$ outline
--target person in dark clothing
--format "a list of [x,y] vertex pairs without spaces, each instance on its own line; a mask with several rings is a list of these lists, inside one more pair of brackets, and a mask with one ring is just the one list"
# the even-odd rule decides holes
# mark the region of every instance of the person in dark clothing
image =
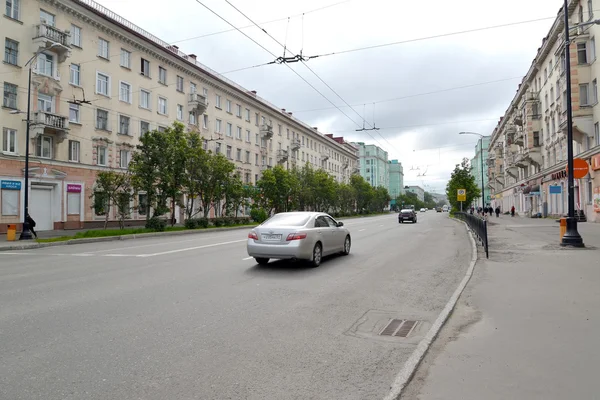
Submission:
[[34,219],[28,214],[26,216],[26,220],[29,226],[29,228],[31,232],[35,237],[37,240],[37,234],[34,229],[36,225],[36,223]]
[[495,212],[498,219],[500,212],[500,208],[498,205],[495,210]]
[[511,211],[511,217],[514,217],[515,215],[515,208],[516,207],[512,206]]

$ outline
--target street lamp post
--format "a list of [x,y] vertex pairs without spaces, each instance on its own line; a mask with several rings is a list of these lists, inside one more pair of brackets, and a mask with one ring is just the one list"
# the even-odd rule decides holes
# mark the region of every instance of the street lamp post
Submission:
[[459,134],[466,134],[475,135],[480,137],[480,154],[481,168],[481,172],[482,202],[482,207],[485,207],[485,193],[484,182],[483,151],[483,141],[484,135],[478,133],[472,132],[459,132]]
[[[56,46],[59,44],[52,44],[51,46],[38,50],[27,62],[24,66],[28,66],[28,93],[27,100],[26,123],[25,169],[24,174],[25,175],[24,182],[25,189],[24,190],[24,203],[23,226],[19,239],[20,240],[30,240],[33,238],[28,221],[29,209],[29,158],[30,136],[30,130],[31,120],[30,116],[31,110],[31,91],[32,69],[33,64],[32,62],[39,54]],[[11,113],[21,113],[23,112],[18,110]]]

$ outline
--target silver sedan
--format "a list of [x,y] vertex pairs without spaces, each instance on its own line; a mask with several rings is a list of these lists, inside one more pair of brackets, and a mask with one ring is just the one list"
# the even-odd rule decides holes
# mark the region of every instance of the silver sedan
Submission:
[[255,228],[248,234],[247,249],[249,256],[254,257],[257,263],[263,265],[267,264],[270,259],[281,259],[304,260],[308,261],[315,267],[319,267],[323,256],[338,253],[346,255],[350,253],[351,241],[350,231],[344,227],[342,222],[338,222],[326,213],[314,212],[286,212],[276,214]]

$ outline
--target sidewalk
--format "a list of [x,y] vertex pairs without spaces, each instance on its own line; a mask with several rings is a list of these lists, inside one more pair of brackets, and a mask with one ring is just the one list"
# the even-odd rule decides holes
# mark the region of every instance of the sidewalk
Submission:
[[597,341],[600,334],[600,224],[581,223],[578,228],[588,249],[564,249],[559,246],[559,224],[550,219],[533,219],[505,216],[498,218],[493,216],[489,228],[490,257],[487,261],[481,254],[473,276],[448,323],[442,330],[402,398],[427,400],[434,399],[488,400],[503,399],[599,399],[600,348]]

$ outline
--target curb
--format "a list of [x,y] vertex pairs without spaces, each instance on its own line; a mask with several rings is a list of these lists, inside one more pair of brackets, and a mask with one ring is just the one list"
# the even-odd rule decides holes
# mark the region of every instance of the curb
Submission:
[[115,236],[100,237],[94,238],[85,238],[75,239],[58,242],[38,243],[9,246],[0,247],[0,252],[5,251],[9,251],[35,249],[50,247],[81,244],[116,241],[121,240],[128,240],[148,238],[161,237],[177,236],[197,234],[204,234],[218,232],[242,230],[243,229],[250,229],[253,227],[248,225],[249,226],[232,227],[189,230],[185,230],[168,232],[156,232],[136,234]]
[[477,246],[472,234],[465,222],[461,221],[464,224],[471,240],[472,254],[472,258],[468,269],[463,279],[430,329],[413,352],[396,377],[390,389],[390,392],[385,396],[384,400],[399,400],[401,397],[405,388],[410,381],[427,352],[454,309],[463,291],[472,277],[477,260]]

